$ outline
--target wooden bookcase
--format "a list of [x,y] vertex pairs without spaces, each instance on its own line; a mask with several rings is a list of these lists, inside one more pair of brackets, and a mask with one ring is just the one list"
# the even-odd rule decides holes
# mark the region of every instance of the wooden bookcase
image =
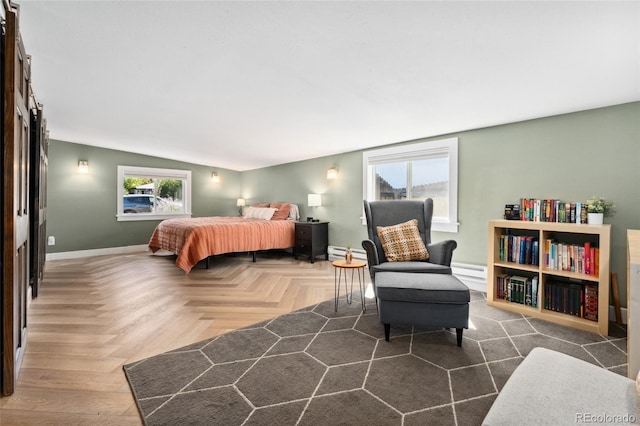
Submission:
[[[594,225],[567,223],[519,221],[515,220],[494,220],[489,222],[487,274],[487,301],[488,305],[513,312],[608,336],[609,313],[610,225]],[[576,316],[550,310],[544,308],[545,292],[545,283],[558,280],[595,284],[598,289],[598,320],[594,321]],[[546,262],[546,241],[552,238],[555,242],[579,245],[588,242],[599,249],[599,274],[593,275],[547,268]],[[498,298],[498,276],[503,274],[538,278],[538,303],[535,307]],[[500,238],[504,235],[530,236],[538,239],[539,249],[537,265],[525,264],[500,260]]]
[[636,378],[640,370],[640,230],[633,230],[627,229],[627,343],[628,365],[628,377],[632,379]]

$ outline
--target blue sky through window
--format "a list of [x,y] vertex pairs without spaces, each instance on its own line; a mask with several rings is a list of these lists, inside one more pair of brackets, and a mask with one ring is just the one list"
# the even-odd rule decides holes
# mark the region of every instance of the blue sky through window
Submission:
[[[448,181],[448,175],[449,161],[447,157],[436,158],[421,160],[414,160],[413,172],[414,186],[430,183]],[[390,163],[376,165],[376,172],[395,188],[406,188],[407,171],[406,162],[402,162]]]

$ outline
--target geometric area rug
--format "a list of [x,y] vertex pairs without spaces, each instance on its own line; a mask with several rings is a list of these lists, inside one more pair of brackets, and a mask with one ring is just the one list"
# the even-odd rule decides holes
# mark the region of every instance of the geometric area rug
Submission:
[[455,330],[391,326],[391,342],[385,342],[383,326],[378,321],[375,303],[368,303],[366,313],[361,312],[357,293],[349,306],[343,297],[336,313],[333,299],[251,326],[126,365],[124,369],[143,421],[147,425],[479,425],[506,381],[525,356],[536,346],[547,347],[587,361],[626,376],[626,339],[622,330],[606,336],[585,332],[489,307],[484,293],[471,291],[470,328],[464,331],[462,347],[457,347]]

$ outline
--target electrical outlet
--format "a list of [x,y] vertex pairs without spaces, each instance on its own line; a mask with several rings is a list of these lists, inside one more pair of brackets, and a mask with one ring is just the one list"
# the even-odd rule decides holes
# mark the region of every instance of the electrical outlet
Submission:
[[53,236],[49,236],[48,239],[48,245],[52,246],[55,245],[55,237]]

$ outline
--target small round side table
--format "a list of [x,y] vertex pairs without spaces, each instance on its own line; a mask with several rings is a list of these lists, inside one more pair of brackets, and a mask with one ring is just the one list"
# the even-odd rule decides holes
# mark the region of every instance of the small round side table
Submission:
[[[332,262],[334,269],[335,306],[335,310],[337,313],[339,295],[343,272],[344,272],[345,292],[347,303],[351,304],[352,300],[353,290],[354,273],[357,272],[361,297],[362,311],[366,312],[366,304],[364,294],[364,269],[366,265],[366,262],[358,260],[352,260],[351,263],[347,263],[346,260],[337,260]],[[347,273],[351,269],[351,290],[348,289],[348,277]]]

